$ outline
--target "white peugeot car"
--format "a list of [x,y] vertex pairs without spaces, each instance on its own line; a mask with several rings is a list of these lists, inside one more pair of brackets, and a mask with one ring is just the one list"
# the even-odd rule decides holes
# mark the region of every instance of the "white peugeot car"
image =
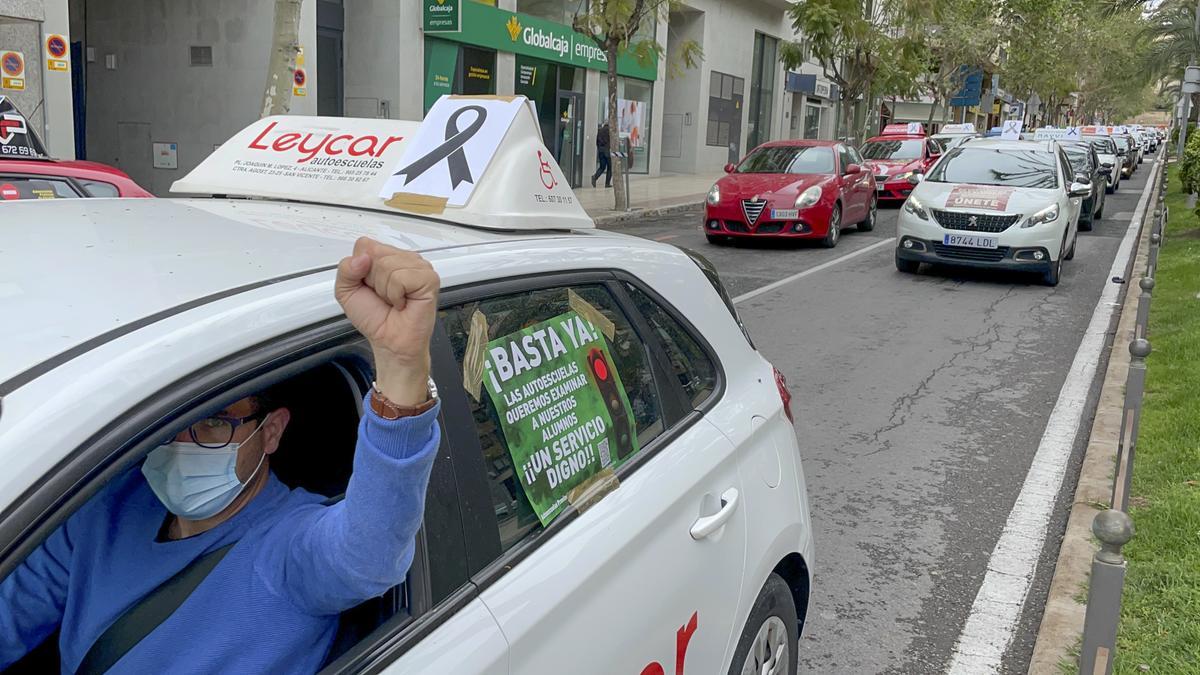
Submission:
[[922,263],[974,266],[1041,273],[1046,284],[1053,286],[1059,282],[1062,261],[1073,258],[1082,199],[1090,193],[1092,184],[1075,180],[1068,158],[1054,141],[1025,141],[985,139],[970,142],[947,153],[915,188],[901,210],[897,225],[896,267],[902,272],[915,273]]
[[[149,451],[252,391],[286,391],[292,420],[269,467],[286,486],[339,499],[346,491],[364,395],[373,381],[370,353],[333,298],[335,266],[361,235],[423,254],[444,284],[431,352],[443,433],[406,582],[341,614],[337,629],[328,631],[323,672],[456,673],[668,673],[686,671],[794,674],[809,601],[813,544],[804,477],[785,381],[751,344],[711,265],[679,248],[595,229],[542,142],[534,111],[523,99],[445,97],[423,123],[322,117],[268,117],[228,141],[172,189],[190,198],[6,204],[0,247],[0,485],[0,587],[43,542],[116,477],[136,471]],[[33,628],[52,638],[19,658],[21,672],[74,672],[96,634],[58,631],[52,611]],[[196,645],[220,628],[221,615],[192,628]],[[85,587],[107,583],[104,569],[70,583]],[[504,381],[506,344],[519,377]],[[526,422],[535,411],[544,426],[534,435]],[[569,321],[568,337],[545,337]],[[137,617],[147,631],[164,618]],[[556,459],[534,462],[552,444]]]

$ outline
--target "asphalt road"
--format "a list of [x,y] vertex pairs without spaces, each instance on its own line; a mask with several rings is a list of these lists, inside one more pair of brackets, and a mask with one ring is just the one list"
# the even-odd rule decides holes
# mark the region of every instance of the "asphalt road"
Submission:
[[[740,296],[794,274],[811,271],[800,279],[739,302],[737,307],[761,352],[786,374],[791,387],[814,521],[817,554],[813,603],[799,653],[802,673],[931,673],[944,671],[984,575],[987,562],[1015,500],[1103,286],[1152,166],[1149,160],[1109,200],[1093,232],[1080,232],[1076,258],[1064,264],[1060,286],[1048,289],[1033,278],[958,269],[924,271],[915,277],[895,271],[892,243],[836,263],[843,256],[894,236],[897,208],[881,208],[876,229],[868,234],[845,230],[836,250],[809,245],[713,246],[704,239],[700,210],[612,228],[698,250],[716,264],[731,295]],[[1084,440],[1079,439],[1017,636],[1004,659],[1005,672],[1026,672],[1074,483]],[[1089,429],[1096,387],[1081,429]]]

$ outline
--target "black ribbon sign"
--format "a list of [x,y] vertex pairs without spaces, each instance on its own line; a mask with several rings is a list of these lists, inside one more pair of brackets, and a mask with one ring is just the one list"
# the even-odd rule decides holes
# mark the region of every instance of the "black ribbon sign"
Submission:
[[[487,115],[486,109],[478,105],[468,105],[457,110],[448,118],[445,130],[445,141],[433,150],[397,172],[395,176],[406,175],[406,185],[443,160],[447,162],[452,190],[463,182],[474,183],[463,147],[482,127]],[[464,129],[458,129],[458,119],[468,111],[476,113],[475,119]]]

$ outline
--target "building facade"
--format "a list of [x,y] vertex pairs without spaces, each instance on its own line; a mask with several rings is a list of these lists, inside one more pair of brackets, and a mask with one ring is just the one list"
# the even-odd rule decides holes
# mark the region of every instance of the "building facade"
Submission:
[[[596,134],[607,117],[607,60],[594,44],[569,27],[579,0],[302,0],[300,48],[291,114],[420,119],[441,94],[524,94],[536,103],[544,139],[575,186],[584,185],[596,164]],[[62,89],[39,108],[54,155],[74,155],[119,166],[153,193],[166,195],[169,185],[261,113],[274,10],[273,0],[0,0],[0,31],[4,30],[5,7],[37,7],[41,32],[60,31],[72,45],[71,71],[60,78]],[[786,15],[788,0],[692,0],[640,29],[662,47],[661,55],[641,61],[626,53],[617,62],[618,121],[613,130],[613,150],[626,152],[634,176],[668,173],[714,174],[761,142],[783,138],[834,138],[837,91],[814,63],[788,73],[779,62],[780,44],[797,38]],[[691,69],[680,63],[681,47],[691,40],[703,50],[702,60]],[[33,100],[17,103],[27,113],[40,107]]]
[[64,157],[74,157],[76,153],[75,125],[72,86],[74,80],[71,70],[76,65],[67,36],[69,29],[67,0],[0,0],[0,96],[8,97],[27,118],[27,123],[44,142],[49,153]]

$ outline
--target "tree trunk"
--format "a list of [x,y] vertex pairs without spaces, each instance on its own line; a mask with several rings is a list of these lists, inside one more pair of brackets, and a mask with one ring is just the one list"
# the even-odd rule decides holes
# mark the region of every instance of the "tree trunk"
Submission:
[[299,50],[299,39],[298,34],[302,0],[275,0],[272,52],[270,56],[261,117],[288,113],[290,109],[295,62],[295,58]]
[[617,157],[612,153],[625,151],[625,147],[620,135],[618,112],[617,44],[606,50],[608,58],[607,69],[607,76],[608,88],[606,105],[609,128],[609,147],[612,170],[614,194],[614,209],[621,210],[626,209],[628,205],[624,178],[626,171],[626,164],[627,158]]

